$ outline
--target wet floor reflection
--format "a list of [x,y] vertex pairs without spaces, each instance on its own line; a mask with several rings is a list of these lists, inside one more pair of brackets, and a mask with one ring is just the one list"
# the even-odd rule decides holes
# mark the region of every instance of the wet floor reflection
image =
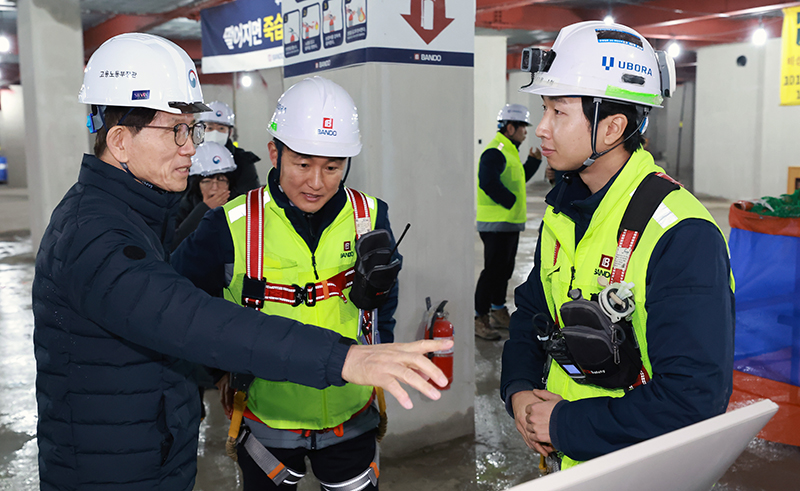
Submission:
[[[503,343],[509,334],[502,330],[503,340],[492,342],[476,339],[475,360],[476,391],[475,408],[475,435],[421,449],[403,458],[381,458],[381,489],[385,491],[458,491],[465,490],[500,491],[538,477],[538,455],[525,446],[499,398],[500,363]],[[22,234],[0,233],[0,384],[0,490],[31,491],[39,489],[36,440],[35,369],[32,341],[33,324],[30,291],[33,274],[33,258],[29,237]],[[744,491],[797,489],[800,478],[800,448],[755,439],[713,489],[727,491]],[[207,419],[201,424],[196,491],[241,491],[242,485],[237,466],[225,455],[224,446],[228,423],[217,401],[218,393],[212,390],[206,393]],[[529,200],[528,230],[521,235],[517,264],[509,289],[509,299],[513,298],[513,287],[525,281],[531,268],[540,223],[544,210],[542,199],[545,188],[534,188]],[[709,207],[718,221],[726,230],[727,204]],[[320,489],[314,480],[307,478],[300,485],[300,491]],[[476,258],[482,257],[482,244],[475,233]]]
[[30,237],[17,234],[1,234],[0,239],[0,488],[12,490],[31,490],[39,488],[36,439],[35,366],[32,341],[33,323],[30,292],[33,275],[33,260]]

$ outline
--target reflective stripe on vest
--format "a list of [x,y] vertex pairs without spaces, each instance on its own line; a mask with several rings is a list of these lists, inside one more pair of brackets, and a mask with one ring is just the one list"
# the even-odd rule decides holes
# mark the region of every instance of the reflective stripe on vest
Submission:
[[505,168],[500,176],[501,183],[516,196],[516,200],[511,209],[507,209],[493,200],[478,186],[477,195],[477,222],[492,222],[525,223],[527,218],[525,181],[525,171],[519,156],[519,151],[512,141],[499,132],[498,132],[493,140],[487,145],[486,150],[495,148],[501,151],[506,161]]
[[[265,301],[262,309],[264,313],[280,316],[333,330],[346,337],[357,339],[359,311],[347,298],[349,287],[346,281],[339,296],[331,294],[333,279],[353,268],[355,262],[353,206],[348,201],[333,221],[321,234],[318,247],[312,256],[316,258],[316,270],[320,277],[332,281],[320,281],[316,278],[311,252],[304,240],[297,233],[283,210],[274,201],[266,188],[263,194],[263,226],[259,227],[263,233],[262,276],[274,285],[301,285],[304,290],[310,290],[309,284],[314,285],[316,303],[312,306],[305,302],[298,306],[282,301]],[[277,382],[255,379],[250,388],[248,409],[263,422],[272,428],[322,430],[338,426],[362,408],[372,396],[372,388],[349,384],[339,387],[333,386],[320,390],[286,382]],[[246,223],[250,221],[246,212],[246,196],[241,196],[224,205],[234,247],[235,254],[232,283],[224,290],[225,298],[238,304],[241,300],[241,290],[248,263],[246,237]],[[373,221],[376,214],[376,199],[364,195]],[[329,290],[329,298],[323,301],[325,284]]]
[[[629,159],[594,213],[590,224],[579,244],[575,245],[575,224],[568,216],[555,213],[552,207],[548,207],[544,217],[541,238],[541,258],[553,258],[553,262],[543,260],[540,275],[545,296],[553,319],[558,319],[556,314],[563,303],[569,300],[567,294],[570,288],[580,288],[585,298],[602,290],[597,280],[601,275],[610,279],[613,260],[618,246],[617,235],[622,216],[633,193],[645,176],[652,172],[664,172],[654,162],[652,156],[644,150],[637,150]],[[648,353],[646,332],[647,316],[645,295],[647,267],[653,250],[664,233],[682,220],[694,218],[715,222],[708,211],[686,189],[678,189],[667,196],[649,222],[635,251],[629,259],[625,281],[634,283],[633,293],[636,306],[632,319],[635,334],[641,350],[643,364],[648,373],[654,376]],[[547,389],[570,401],[593,397],[621,397],[626,393],[622,389],[610,390],[575,382],[553,361],[547,381]],[[564,456],[563,469],[575,465],[576,461]]]

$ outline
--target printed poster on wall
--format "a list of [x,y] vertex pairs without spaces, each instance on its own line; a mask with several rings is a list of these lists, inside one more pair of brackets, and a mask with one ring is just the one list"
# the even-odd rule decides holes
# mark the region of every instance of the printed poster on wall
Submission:
[[800,104],[800,7],[783,8],[784,18],[782,32],[781,67],[780,82],[780,105],[796,105]]
[[475,3],[462,0],[397,0],[390,2],[375,0],[282,0],[283,23],[284,27],[283,52],[285,59],[284,76],[291,77],[367,62],[385,62],[473,67]]
[[284,21],[280,6],[281,0],[238,0],[217,7],[201,10],[202,50],[202,69],[204,73],[219,73],[244,71],[270,68],[283,65],[284,54]]

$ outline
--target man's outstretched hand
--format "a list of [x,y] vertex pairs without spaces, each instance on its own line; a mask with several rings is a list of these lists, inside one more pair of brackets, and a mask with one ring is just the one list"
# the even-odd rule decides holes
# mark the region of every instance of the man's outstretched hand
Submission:
[[428,381],[432,380],[441,386],[447,385],[447,377],[424,354],[429,352],[447,350],[453,346],[453,341],[423,340],[411,343],[395,343],[375,345],[355,345],[350,347],[342,370],[342,378],[348,382],[361,385],[381,387],[393,395],[404,408],[411,409],[413,405],[408,394],[401,385],[401,382],[414,388],[431,399],[438,400],[442,394]]

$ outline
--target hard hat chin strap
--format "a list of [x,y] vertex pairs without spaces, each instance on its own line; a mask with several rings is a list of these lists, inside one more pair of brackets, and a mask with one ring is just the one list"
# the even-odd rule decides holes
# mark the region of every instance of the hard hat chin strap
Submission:
[[86,125],[89,129],[90,133],[95,134],[105,125],[104,114],[106,106],[91,105],[91,111],[87,118],[87,122]]
[[154,190],[162,194],[167,191],[160,188],[149,182],[139,178],[134,174],[132,172],[129,168],[126,162],[120,162],[120,164],[126,173],[130,175],[133,179],[149,188]]
[[594,113],[591,134],[591,145],[592,153],[590,157],[586,159],[582,165],[577,171],[579,173],[583,171],[594,163],[596,159],[606,154],[624,143],[636,134],[642,132],[646,129],[647,117],[649,111],[649,107],[637,107],[637,116],[641,116],[641,122],[637,121],[637,126],[636,130],[615,145],[599,153],[597,152],[596,147],[599,112],[599,107],[603,100],[600,98],[593,98],[594,108]]
[[341,181],[342,186],[343,185],[347,178],[351,167],[351,163],[352,157],[348,157],[347,162],[346,169],[343,177]]
[[277,139],[273,140],[277,150],[277,154],[276,167],[278,175],[278,182],[280,182],[281,161],[282,157],[282,153],[284,145],[283,142]]

